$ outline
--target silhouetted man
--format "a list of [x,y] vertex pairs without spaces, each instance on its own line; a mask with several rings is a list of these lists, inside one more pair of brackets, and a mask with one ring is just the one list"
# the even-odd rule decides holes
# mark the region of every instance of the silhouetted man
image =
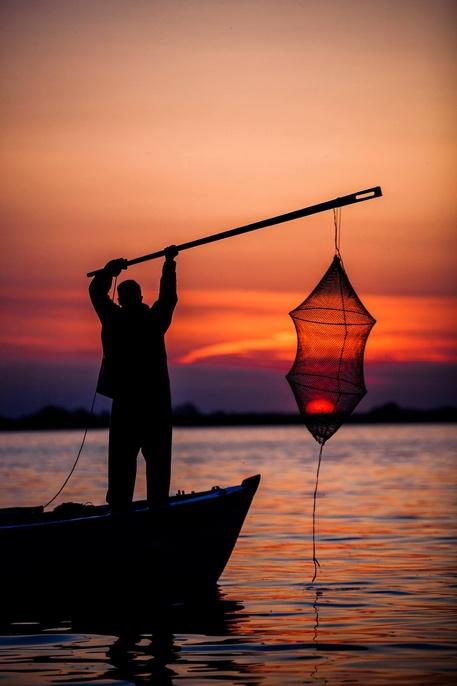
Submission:
[[127,266],[125,258],[109,261],[102,271],[95,275],[89,287],[90,298],[102,325],[103,359],[96,391],[113,399],[112,405],[109,438],[107,501],[114,511],[129,509],[133,498],[136,475],[137,458],[140,448],[146,461],[147,498],[151,507],[167,501],[170,486],[172,425],[171,400],[164,335],[170,324],[177,301],[176,284],[176,266],[174,258],[179,253],[174,245],[165,249],[166,258],[163,266],[158,300],[150,307],[144,304],[140,285],[131,279],[121,282],[117,289],[119,306],[109,296],[113,277],[117,277]]

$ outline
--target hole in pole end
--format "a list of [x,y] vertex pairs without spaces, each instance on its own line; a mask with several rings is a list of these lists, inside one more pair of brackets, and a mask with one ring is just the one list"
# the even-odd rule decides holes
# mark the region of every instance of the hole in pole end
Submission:
[[355,198],[357,201],[361,201],[373,198],[382,196],[382,191],[380,186],[378,186],[373,188],[361,191],[355,194]]

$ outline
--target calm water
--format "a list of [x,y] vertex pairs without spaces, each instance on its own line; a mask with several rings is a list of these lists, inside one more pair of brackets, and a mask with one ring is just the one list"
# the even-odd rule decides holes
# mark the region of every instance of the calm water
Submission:
[[[0,626],[0,684],[16,686],[59,684],[135,684],[213,686],[220,683],[253,686],[291,686],[307,684],[408,684],[413,686],[455,683],[457,679],[456,636],[456,466],[457,426],[415,426],[343,427],[324,450],[317,510],[318,554],[321,565],[316,584],[312,585],[311,518],[317,447],[304,428],[177,429],[175,433],[173,489],[200,490],[209,486],[239,483],[244,476],[261,472],[262,482],[234,554],[222,578],[218,598],[204,608],[174,606],[165,613],[133,619],[98,615],[96,608],[82,609],[78,617],[67,616],[63,610],[51,618],[33,616]],[[0,505],[39,504],[50,499],[74,460],[82,432],[0,434]],[[60,500],[104,501],[106,431],[91,432],[78,469]],[[142,468],[136,496],[144,497]]]

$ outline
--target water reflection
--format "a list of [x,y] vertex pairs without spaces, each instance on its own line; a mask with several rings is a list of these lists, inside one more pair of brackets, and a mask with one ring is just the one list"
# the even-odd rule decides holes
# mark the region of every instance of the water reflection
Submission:
[[[51,684],[165,684],[199,686],[221,683],[255,686],[302,686],[306,684],[329,684],[429,686],[455,683],[456,614],[455,609],[456,530],[455,461],[457,434],[455,426],[363,427],[345,427],[327,450],[322,467],[317,526],[318,554],[322,566],[316,584],[312,587],[311,522],[316,453],[308,445],[301,428],[267,427],[176,431],[174,473],[176,488],[200,490],[210,485],[235,483],[251,473],[262,472],[262,482],[213,604],[201,601],[191,609],[180,606],[159,609],[147,603],[142,592],[148,581],[138,573],[138,597],[121,604],[116,594],[103,605],[98,593],[92,601],[68,607],[67,599],[32,615],[30,606],[11,617],[0,640],[6,686],[47,686]],[[64,464],[71,463],[79,435],[66,433],[0,436],[0,500],[3,505],[39,503],[43,490],[40,474],[50,475],[49,489],[60,483]],[[104,500],[105,435],[94,433],[66,499],[96,503]],[[18,624],[35,620],[41,624]],[[68,598],[76,591],[68,587]],[[2,596],[0,614],[5,611]]]
[[173,684],[173,678],[178,673],[166,665],[176,663],[179,657],[179,650],[174,641],[174,635],[169,633],[157,633],[149,636],[147,646],[140,646],[141,634],[127,631],[121,634],[107,651],[107,659],[114,668],[109,670],[104,676],[128,681],[137,684],[144,684],[146,675],[152,683],[168,686]]
[[[142,685],[151,683],[162,686],[173,686],[175,678],[188,672],[204,675],[212,674],[214,678],[247,674],[255,671],[255,665],[238,662],[230,653],[240,642],[241,626],[245,619],[243,602],[230,599],[219,588],[203,597],[180,604],[158,604],[156,600],[149,602],[145,596],[111,599],[100,597],[98,601],[86,604],[80,599],[77,607],[66,606],[60,599],[43,599],[35,603],[35,607],[9,614],[0,624],[0,633],[9,637],[0,640],[6,657],[4,674],[8,676],[7,684],[51,684],[57,666],[71,682],[83,669],[85,683],[109,682]],[[33,671],[20,669],[20,679],[16,682],[17,670],[11,665],[24,661],[24,650],[28,651],[27,663],[34,666]],[[182,651],[185,645],[185,657]]]
[[319,601],[321,594],[322,596],[322,591],[316,590],[315,592],[315,596],[313,604],[313,608],[315,615],[315,621],[313,630],[314,632],[313,637],[313,641],[318,642],[319,626]]
[[[102,597],[87,604],[80,600],[77,607],[64,607],[59,599],[37,601],[34,608],[11,615],[0,626],[0,643],[3,649],[3,673],[9,686],[47,686],[55,683],[57,673],[65,676],[65,683],[144,685],[175,686],[185,679],[193,684],[226,682],[255,686],[283,683],[281,674],[276,681],[271,675],[289,662],[300,683],[327,684],[326,669],[332,652],[351,649],[343,644],[333,645],[319,641],[320,603],[325,591],[306,587],[310,623],[307,630],[308,642],[268,644],[260,641],[254,615],[246,612],[244,603],[231,598],[218,587],[212,594],[181,604],[152,604],[143,596],[116,599],[116,604]],[[273,623],[280,618],[275,611],[272,615]],[[290,673],[291,683],[296,682]]]

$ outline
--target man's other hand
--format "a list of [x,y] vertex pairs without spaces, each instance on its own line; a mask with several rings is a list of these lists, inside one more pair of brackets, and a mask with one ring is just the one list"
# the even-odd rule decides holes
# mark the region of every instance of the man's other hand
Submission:
[[117,277],[121,271],[127,269],[127,260],[124,258],[119,258],[110,261],[105,265],[104,270],[111,276]]

